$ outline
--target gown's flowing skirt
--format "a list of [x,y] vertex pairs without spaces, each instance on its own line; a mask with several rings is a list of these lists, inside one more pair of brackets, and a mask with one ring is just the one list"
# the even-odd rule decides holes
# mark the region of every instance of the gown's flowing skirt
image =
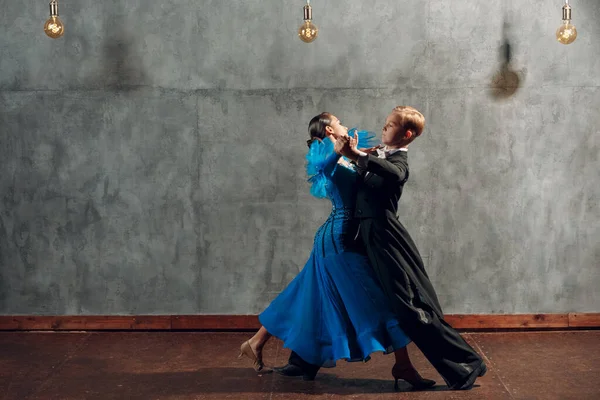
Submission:
[[294,351],[307,362],[325,367],[335,366],[336,360],[343,359],[350,361],[368,361],[371,353],[379,351],[387,353],[405,346],[411,341],[400,328],[365,256],[355,252],[326,249],[323,245],[334,235],[335,229],[325,229],[331,221],[331,217],[317,232],[314,249],[303,269],[287,287],[279,294],[259,317],[260,322],[269,332],[283,341],[285,347]]

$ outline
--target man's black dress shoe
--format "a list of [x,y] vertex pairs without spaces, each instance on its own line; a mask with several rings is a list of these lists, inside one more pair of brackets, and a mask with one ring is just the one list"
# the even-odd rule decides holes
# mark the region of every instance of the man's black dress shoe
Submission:
[[486,364],[482,361],[480,365],[472,371],[472,373],[467,377],[466,381],[461,383],[457,383],[451,386],[450,389],[455,390],[471,390],[475,382],[478,377],[482,377],[486,374],[487,370]]
[[304,369],[299,366],[287,363],[288,364],[282,367],[277,367],[273,368],[273,371],[278,374],[285,376],[302,376],[304,381],[311,381],[315,379],[316,373],[319,371],[308,371]]

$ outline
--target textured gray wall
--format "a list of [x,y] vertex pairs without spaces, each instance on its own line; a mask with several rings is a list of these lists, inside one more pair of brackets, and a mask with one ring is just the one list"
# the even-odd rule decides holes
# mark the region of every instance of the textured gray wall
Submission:
[[[61,16],[66,25],[66,35],[57,41],[45,37],[41,28],[47,16],[47,0],[0,0],[0,301],[0,314],[117,314],[258,313],[300,271],[310,251],[313,234],[329,212],[327,202],[309,197],[304,168],[306,126],[311,117],[325,109],[336,114],[348,125],[378,131],[392,106],[410,103],[423,111],[428,121],[425,135],[412,145],[409,154],[412,172],[399,213],[419,246],[446,313],[600,312],[600,176],[600,3],[596,0],[572,1],[579,39],[566,47],[553,38],[560,21],[560,0],[538,0],[525,2],[433,0],[313,1],[315,22],[321,28],[318,40],[308,46],[296,38],[304,1],[256,0],[150,0],[60,1]],[[511,98],[497,99],[489,87],[499,66],[504,15],[511,21],[508,33],[522,85]]]

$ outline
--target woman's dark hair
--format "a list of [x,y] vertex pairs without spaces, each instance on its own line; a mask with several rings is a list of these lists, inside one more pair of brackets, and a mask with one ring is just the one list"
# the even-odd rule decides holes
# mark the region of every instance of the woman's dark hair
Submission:
[[308,127],[308,131],[310,138],[307,142],[309,149],[311,145],[315,140],[323,140],[326,136],[326,126],[330,126],[332,122],[332,113],[324,112],[311,119]]

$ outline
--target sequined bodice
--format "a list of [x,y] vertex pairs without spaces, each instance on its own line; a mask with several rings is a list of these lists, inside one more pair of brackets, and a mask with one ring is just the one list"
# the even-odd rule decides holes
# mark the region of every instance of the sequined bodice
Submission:
[[332,175],[327,179],[326,190],[327,198],[331,200],[332,204],[332,210],[328,218],[318,230],[315,236],[314,248],[318,255],[325,256],[332,254],[337,254],[342,251],[348,251],[355,247],[354,238],[356,234],[357,222],[352,218],[354,210],[356,191],[356,187],[358,175],[355,171],[339,164],[335,168]]

